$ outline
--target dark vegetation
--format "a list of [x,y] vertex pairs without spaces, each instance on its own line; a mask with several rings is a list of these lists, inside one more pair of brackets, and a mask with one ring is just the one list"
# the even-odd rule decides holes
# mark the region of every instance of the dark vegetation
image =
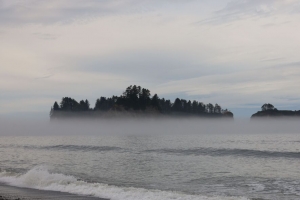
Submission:
[[268,117],[272,118],[275,117],[300,117],[300,110],[296,111],[286,110],[279,110],[273,106],[273,105],[269,103],[266,103],[262,105],[261,110],[251,116],[251,118]]
[[201,102],[176,98],[174,102],[172,102],[163,98],[159,98],[157,94],[151,95],[150,90],[135,85],[131,86],[127,87],[121,96],[113,96],[109,98],[103,97],[97,98],[94,108],[91,108],[88,100],[82,100],[79,102],[69,97],[63,97],[59,105],[56,101],[51,109],[50,115],[51,119],[66,117],[113,117],[125,115],[130,116],[191,116],[214,117],[228,117],[232,118],[233,114],[226,109],[224,111],[219,104],[205,104]]

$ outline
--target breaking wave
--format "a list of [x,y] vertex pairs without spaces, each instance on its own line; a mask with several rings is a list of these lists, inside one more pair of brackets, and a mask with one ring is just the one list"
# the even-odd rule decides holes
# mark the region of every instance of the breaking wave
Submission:
[[81,195],[85,195],[98,197],[105,198],[113,200],[249,200],[245,197],[234,197],[214,196],[210,197],[202,195],[191,195],[178,192],[155,190],[150,190],[141,188],[127,187],[119,187],[105,184],[101,183],[89,183],[78,179],[73,176],[56,173],[49,172],[48,168],[44,166],[37,166],[30,170],[24,174],[17,174],[4,171],[0,173],[0,182],[13,186],[45,190],[65,192]]

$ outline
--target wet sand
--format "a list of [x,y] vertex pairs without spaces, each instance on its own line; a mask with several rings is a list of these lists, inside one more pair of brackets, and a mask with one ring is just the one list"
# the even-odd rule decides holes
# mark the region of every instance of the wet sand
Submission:
[[3,185],[5,184],[0,184],[0,200],[57,200],[61,199],[66,200],[107,200],[109,199],[97,198],[98,197],[81,196],[68,193],[51,191],[37,190],[36,189],[20,188],[11,186]]
[[0,195],[0,200],[22,200],[19,198],[15,198],[17,199],[13,198],[13,199],[6,197]]

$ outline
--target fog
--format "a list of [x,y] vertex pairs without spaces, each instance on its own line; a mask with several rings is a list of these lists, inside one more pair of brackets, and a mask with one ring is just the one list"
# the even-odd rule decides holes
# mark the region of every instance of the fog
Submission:
[[286,119],[268,120],[264,119],[252,120],[219,120],[215,119],[211,120],[206,120],[197,118],[171,119],[113,119],[105,120],[101,119],[93,120],[85,120],[81,119],[73,120],[63,120],[51,121],[12,119],[0,118],[0,136],[35,136],[58,135],[152,135],[175,134],[240,134],[283,133],[299,133],[300,128],[299,119]]

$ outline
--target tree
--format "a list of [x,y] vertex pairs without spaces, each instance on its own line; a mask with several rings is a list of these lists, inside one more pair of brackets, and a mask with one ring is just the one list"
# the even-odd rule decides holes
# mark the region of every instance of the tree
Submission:
[[78,110],[81,111],[88,111],[90,106],[89,102],[86,98],[85,102],[84,100],[81,100],[79,103]]
[[54,105],[53,106],[53,110],[56,111],[54,110],[59,110],[59,106],[57,102],[55,101]]
[[151,94],[150,95],[150,90],[143,88],[140,90],[139,97],[140,98],[146,98],[144,99],[150,98]]
[[86,111],[90,109],[90,104],[88,100],[86,98],[85,103],[85,109]]
[[[173,104],[170,100],[163,99],[165,98],[160,99],[156,93],[151,99],[150,90],[141,87],[136,85],[129,85],[126,89],[120,96],[112,96],[111,98],[101,97],[97,99],[95,104],[94,111],[100,110],[103,111],[108,111],[112,109],[123,110],[125,107],[125,110],[146,110],[150,106],[157,109],[162,113],[181,112],[198,114],[200,115],[205,112],[210,113],[222,113],[222,108],[217,104],[214,105],[210,103],[206,105],[204,103],[195,101],[192,102],[188,100],[176,98]],[[59,105],[56,101],[51,109],[51,115],[56,110],[67,111],[65,112],[82,111],[93,111],[90,108],[90,104],[88,100],[82,100],[78,102],[70,97],[63,97]],[[265,104],[262,106],[262,110],[276,110],[272,104]]]
[[159,102],[159,98],[157,94],[156,94],[152,97],[151,102],[151,106],[152,106],[160,110]]
[[100,97],[100,98],[96,100],[96,102],[94,110],[108,111],[108,110],[112,108],[115,103],[116,100],[113,98]]
[[214,111],[214,106],[210,103],[208,104],[207,105],[207,112],[209,113],[213,113]]
[[86,106],[85,107],[85,103],[82,99],[79,103],[79,109],[80,111],[84,111]]
[[172,107],[172,110],[175,111],[179,112],[182,111],[182,103],[180,99],[178,98],[176,98],[174,103]]
[[277,109],[273,106],[273,105],[269,103],[264,103],[266,104],[263,104],[261,108],[263,112],[264,111]]
[[186,106],[185,110],[186,112],[191,113],[192,111],[192,104],[190,100],[187,102],[185,108]]
[[170,100],[166,100],[164,106],[164,112],[168,113],[171,112],[172,106],[172,104]]
[[198,106],[198,102],[194,100],[192,104],[192,111],[193,113],[197,113]]
[[198,105],[198,113],[205,113],[207,109],[206,110],[206,105],[204,103],[200,102]]
[[221,113],[222,108],[220,108],[222,107],[217,104],[215,104],[214,109],[214,113]]
[[123,95],[125,99],[125,105],[124,105],[126,109],[134,108],[132,109],[137,110],[141,109],[140,108],[139,103],[139,95],[141,92],[141,87],[139,86],[133,85],[135,86],[130,85],[123,94]]
[[151,95],[149,90],[147,89],[143,89],[145,88],[141,89],[140,93],[139,94],[139,102],[140,108],[141,110],[145,110],[146,108],[150,103],[150,97]]
[[69,97],[64,97],[61,102],[60,105],[61,110],[68,111],[75,111],[77,110],[79,106],[78,107],[79,103],[77,101]]
[[166,102],[164,98],[160,99],[159,100],[159,107],[162,112],[165,112],[166,110],[165,106]]

